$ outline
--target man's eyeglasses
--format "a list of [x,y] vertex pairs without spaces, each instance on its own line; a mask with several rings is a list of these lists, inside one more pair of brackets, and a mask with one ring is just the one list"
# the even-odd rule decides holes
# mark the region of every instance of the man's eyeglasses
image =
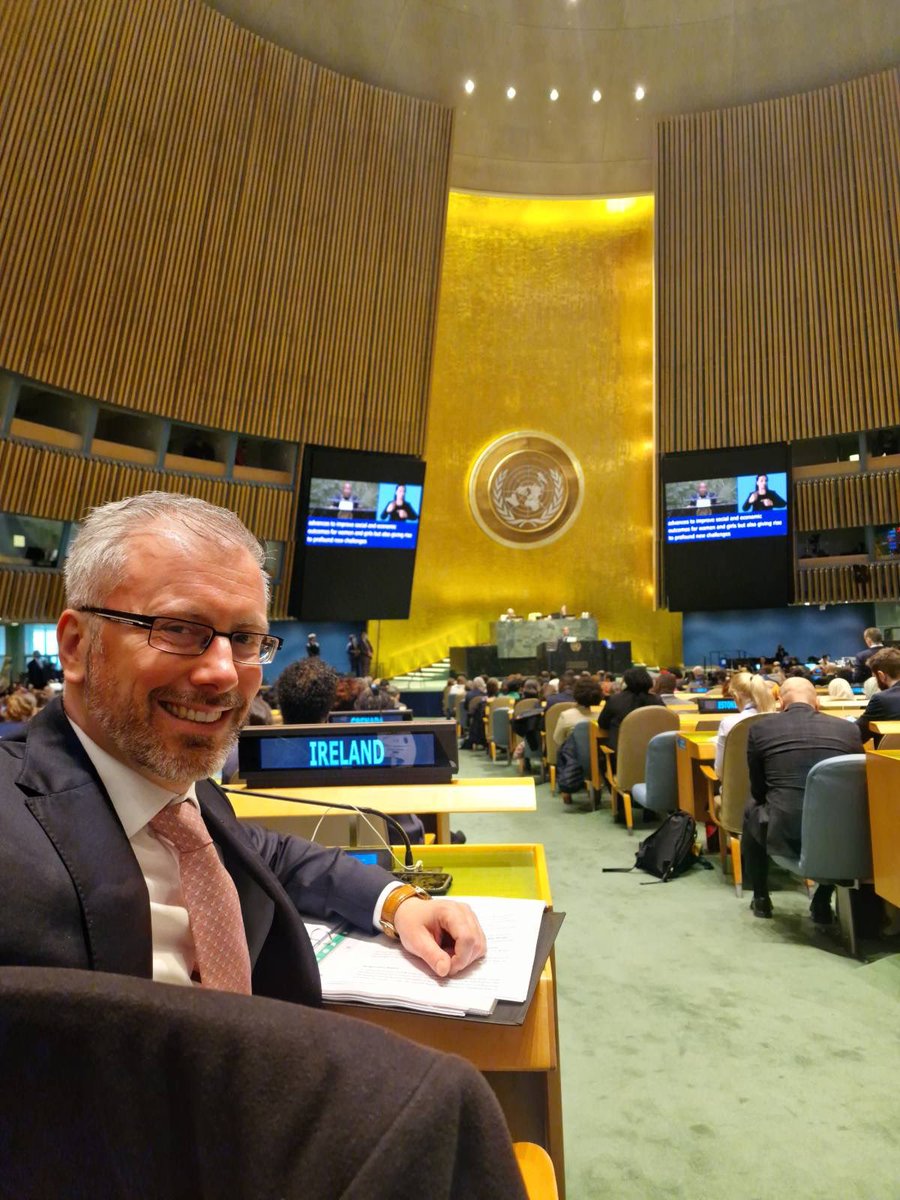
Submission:
[[148,643],[151,647],[170,654],[192,656],[203,654],[215,637],[224,637],[230,640],[234,662],[244,665],[264,665],[270,663],[283,643],[283,639],[275,635],[244,631],[226,632],[217,630],[207,625],[170,617],[156,617],[86,606],[77,611],[93,614],[115,622],[149,630]]

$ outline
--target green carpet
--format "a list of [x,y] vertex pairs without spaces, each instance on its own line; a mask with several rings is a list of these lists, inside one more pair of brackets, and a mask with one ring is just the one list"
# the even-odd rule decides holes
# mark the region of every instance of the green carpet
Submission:
[[[722,877],[717,854],[714,871],[695,870],[666,885],[640,886],[651,877],[641,873],[603,875],[602,866],[631,866],[643,826],[630,838],[607,809],[567,808],[541,784],[536,813],[467,816],[456,821],[471,842],[544,842],[555,906],[568,914],[557,944],[558,984],[568,1200],[739,1197],[743,1200],[781,1200],[786,1197],[891,1200],[900,1196],[900,1123],[897,1097],[900,1072],[900,954],[865,965],[846,957],[835,932],[812,927],[805,890],[786,876],[773,875],[774,920],[758,920]],[[461,752],[461,777],[511,777],[515,768],[492,763],[480,752]],[[882,956],[900,942],[880,943]]]

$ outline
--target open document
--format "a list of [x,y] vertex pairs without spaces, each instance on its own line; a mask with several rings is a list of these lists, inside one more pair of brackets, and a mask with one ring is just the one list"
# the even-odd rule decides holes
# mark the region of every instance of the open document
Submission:
[[453,897],[471,906],[485,931],[488,949],[486,957],[452,979],[438,979],[421,961],[407,954],[398,943],[382,935],[370,935],[340,927],[331,929],[320,924],[307,923],[318,957],[324,999],[335,1002],[359,1002],[451,1016],[489,1016],[499,1001],[524,1002],[528,995],[545,906],[544,901],[488,897]]

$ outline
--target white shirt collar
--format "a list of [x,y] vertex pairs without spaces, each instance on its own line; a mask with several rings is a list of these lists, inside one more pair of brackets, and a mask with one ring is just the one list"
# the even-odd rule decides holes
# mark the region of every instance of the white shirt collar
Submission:
[[197,803],[194,783],[183,793],[174,793],[151,782],[133,769],[116,759],[98,745],[70,718],[70,724],[101,779],[126,835],[130,839],[143,828],[168,804],[176,800],[187,799]]

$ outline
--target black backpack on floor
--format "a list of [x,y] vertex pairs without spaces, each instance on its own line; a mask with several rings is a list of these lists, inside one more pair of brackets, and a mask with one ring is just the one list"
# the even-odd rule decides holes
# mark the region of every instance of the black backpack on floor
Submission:
[[679,810],[670,814],[658,828],[639,844],[633,868],[604,868],[603,871],[626,871],[641,869],[657,877],[662,883],[680,875],[698,863],[704,866],[708,865],[695,853],[696,823],[691,815]]

